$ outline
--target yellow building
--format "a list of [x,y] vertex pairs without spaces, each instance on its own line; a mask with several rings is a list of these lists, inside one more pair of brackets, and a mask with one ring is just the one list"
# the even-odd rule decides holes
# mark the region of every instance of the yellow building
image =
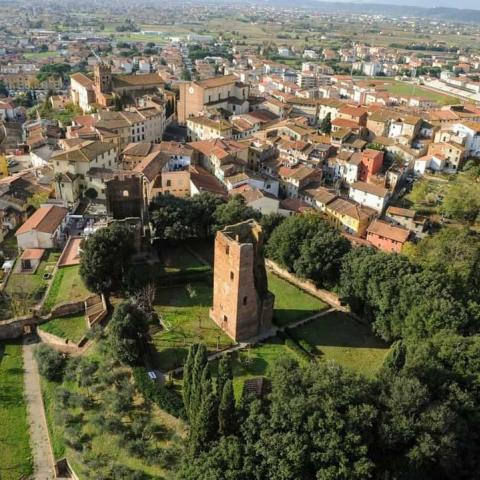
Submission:
[[4,155],[0,154],[0,179],[8,176],[8,166],[7,159]]
[[337,198],[327,205],[325,212],[331,224],[340,230],[359,237],[363,237],[371,221],[376,217],[377,213],[376,211],[370,208],[362,206],[351,200],[342,198]]

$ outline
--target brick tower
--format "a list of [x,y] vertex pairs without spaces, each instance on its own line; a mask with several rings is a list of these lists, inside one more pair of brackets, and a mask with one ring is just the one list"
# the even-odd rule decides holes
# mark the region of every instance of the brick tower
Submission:
[[210,310],[210,316],[234,341],[244,341],[269,329],[272,323],[274,295],[268,291],[267,277],[263,253],[263,234],[260,226],[255,220],[249,220],[227,227],[217,233],[215,241],[213,306]]
[[94,80],[95,86],[98,91],[103,94],[112,92],[112,75],[111,68],[109,65],[102,63],[97,63],[94,68]]

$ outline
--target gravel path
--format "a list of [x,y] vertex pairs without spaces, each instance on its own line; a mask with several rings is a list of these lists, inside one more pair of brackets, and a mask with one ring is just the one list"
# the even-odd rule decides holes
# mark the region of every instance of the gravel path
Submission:
[[26,399],[32,449],[34,464],[34,480],[50,480],[55,479],[53,463],[53,456],[49,439],[40,384],[40,379],[37,364],[34,358],[34,350],[38,341],[28,336],[24,338],[23,350],[25,389],[25,399]]

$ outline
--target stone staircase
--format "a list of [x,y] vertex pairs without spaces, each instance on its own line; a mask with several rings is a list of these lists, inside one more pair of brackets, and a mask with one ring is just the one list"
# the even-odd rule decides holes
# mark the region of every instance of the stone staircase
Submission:
[[91,328],[95,325],[99,323],[104,319],[108,312],[108,311],[104,295],[94,295],[89,297],[85,301],[85,314],[89,328]]

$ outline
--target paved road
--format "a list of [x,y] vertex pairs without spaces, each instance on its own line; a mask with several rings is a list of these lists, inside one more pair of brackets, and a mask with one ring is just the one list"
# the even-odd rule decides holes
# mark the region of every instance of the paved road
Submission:
[[51,480],[55,478],[53,464],[53,457],[49,440],[42,396],[41,394],[40,379],[36,362],[33,353],[38,341],[28,336],[24,338],[23,350],[25,389],[25,395],[27,406],[27,411],[30,428],[31,444],[34,463],[34,480]]

